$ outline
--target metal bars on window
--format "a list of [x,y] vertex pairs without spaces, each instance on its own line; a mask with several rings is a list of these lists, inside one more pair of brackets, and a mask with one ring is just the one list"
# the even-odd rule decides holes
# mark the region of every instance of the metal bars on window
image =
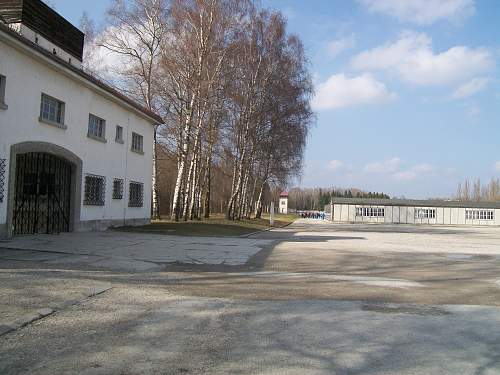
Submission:
[[115,178],[113,181],[113,189],[112,198],[115,199],[122,199],[123,197],[123,193],[124,183],[123,179],[119,179]]
[[2,203],[4,198],[5,185],[6,175],[6,159],[0,159],[0,203]]
[[129,202],[128,206],[131,207],[143,207],[143,185],[142,183],[134,182],[130,182],[129,187]]
[[105,190],[106,180],[104,176],[90,175],[85,175],[84,196],[84,205],[104,206],[105,202]]

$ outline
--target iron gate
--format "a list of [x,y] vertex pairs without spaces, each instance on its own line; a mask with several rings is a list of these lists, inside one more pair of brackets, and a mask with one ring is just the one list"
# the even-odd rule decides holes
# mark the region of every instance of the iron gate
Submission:
[[69,231],[70,200],[71,194],[71,164],[56,156],[45,153],[28,153],[16,155],[16,172],[13,223],[13,234],[57,233]]

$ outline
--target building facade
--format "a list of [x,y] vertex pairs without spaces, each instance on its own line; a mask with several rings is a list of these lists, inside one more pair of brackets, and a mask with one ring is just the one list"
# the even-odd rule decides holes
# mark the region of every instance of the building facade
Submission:
[[[161,118],[120,93],[81,70],[81,60],[83,48],[83,34],[39,0],[0,1],[0,49],[0,238],[23,234],[89,230],[101,230],[111,226],[142,224],[149,222],[150,212],[154,125],[161,123]],[[67,37],[51,37],[52,26],[46,22],[37,22],[36,16],[52,21],[58,30],[64,30]]]
[[280,194],[279,201],[279,213],[286,214],[288,214],[288,194],[287,192],[283,192]]
[[349,198],[333,198],[331,206],[326,208],[332,213],[331,217],[333,222],[346,223],[383,223],[406,224],[467,225],[500,225],[500,202],[475,202],[424,200],[375,199]]

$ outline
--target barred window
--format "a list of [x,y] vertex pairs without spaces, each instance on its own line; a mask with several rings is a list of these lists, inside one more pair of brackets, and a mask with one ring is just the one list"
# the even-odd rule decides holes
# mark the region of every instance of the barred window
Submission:
[[129,207],[143,207],[143,185],[142,183],[134,182],[130,182],[129,187]]
[[375,207],[356,207],[356,216],[361,217],[385,217],[385,208]]
[[466,210],[465,215],[466,220],[494,220],[494,211],[492,210]]
[[0,203],[3,202],[4,194],[4,187],[6,176],[5,177],[6,169],[6,159],[0,159]]
[[131,150],[134,151],[142,153],[143,151],[143,136],[138,134],[134,132],[132,132],[132,141]]
[[115,199],[122,199],[123,197],[123,191],[124,183],[123,179],[119,179],[115,178],[113,181],[113,191],[112,198]]
[[64,123],[64,106],[65,106],[64,102],[58,100],[48,95],[42,93],[41,95],[40,118],[47,121],[63,125]]
[[92,114],[89,114],[88,132],[88,136],[92,138],[96,138],[104,140],[105,138],[105,120]]
[[84,205],[104,206],[105,202],[105,182],[106,180],[104,176],[88,175],[85,176],[84,197]]
[[436,210],[434,209],[428,209],[417,208],[415,211],[414,215],[415,219],[419,219],[426,218],[434,219],[436,216]]

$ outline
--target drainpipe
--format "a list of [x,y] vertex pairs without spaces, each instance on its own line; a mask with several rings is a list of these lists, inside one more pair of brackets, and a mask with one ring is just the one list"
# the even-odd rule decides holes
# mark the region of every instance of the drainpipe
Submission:
[[129,145],[130,127],[130,118],[128,115],[127,122],[125,141],[125,168],[123,180],[124,184],[123,189],[123,226],[127,225],[126,224],[127,199],[128,193],[127,189],[128,183],[127,184],[128,178],[128,153],[129,155],[128,149]]

